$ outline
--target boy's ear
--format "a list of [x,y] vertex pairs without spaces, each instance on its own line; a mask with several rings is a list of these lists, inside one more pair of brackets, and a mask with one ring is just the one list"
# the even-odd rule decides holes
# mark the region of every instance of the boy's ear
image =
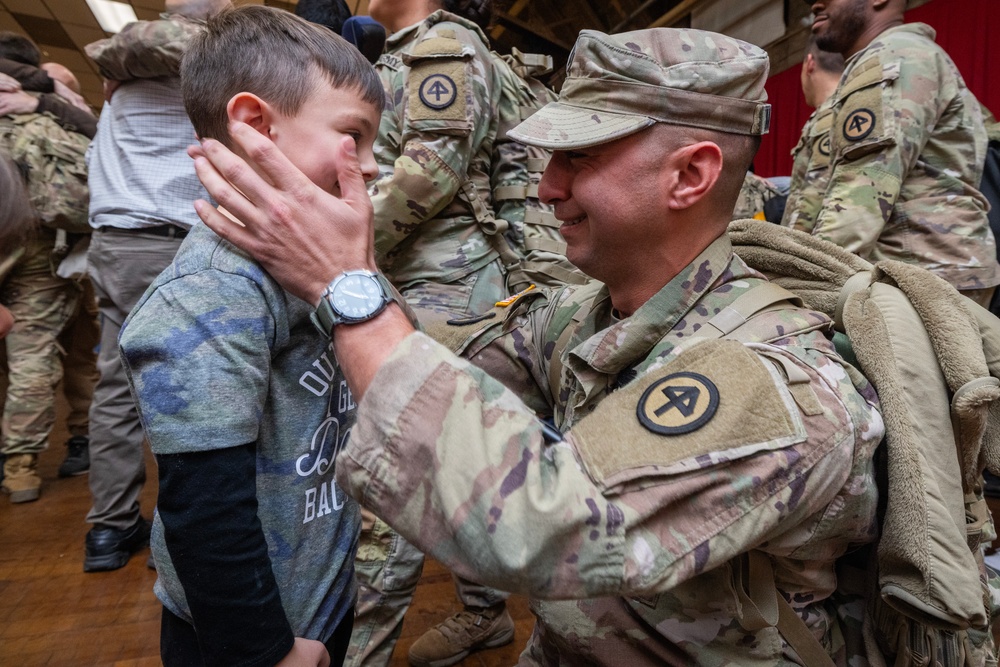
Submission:
[[233,96],[227,104],[227,114],[229,121],[239,121],[249,125],[265,136],[270,136],[271,124],[273,117],[273,112],[269,105],[259,97],[249,92],[240,92]]

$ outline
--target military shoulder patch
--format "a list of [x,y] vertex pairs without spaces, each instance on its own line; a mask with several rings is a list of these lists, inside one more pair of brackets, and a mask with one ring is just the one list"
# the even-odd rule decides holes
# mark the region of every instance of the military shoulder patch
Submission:
[[419,87],[418,92],[420,100],[425,106],[435,110],[447,109],[456,101],[458,93],[457,85],[451,77],[445,74],[435,73],[424,78]]
[[640,423],[650,431],[664,435],[681,435],[697,430],[709,422],[716,413],[719,405],[719,391],[711,380],[701,374],[686,372],[682,372],[667,376],[655,382],[646,389],[638,403],[637,414]]
[[402,61],[411,67],[408,79],[409,98],[407,112],[410,120],[428,120],[461,121],[468,120],[468,59],[475,53],[448,31],[439,31],[439,35],[426,37],[415,45],[410,53],[403,55]]
[[714,340],[696,344],[666,365],[650,371],[603,400],[594,412],[575,425],[571,431],[582,462],[595,482],[609,488],[633,479],[670,475],[705,468],[763,451],[791,445],[806,440],[805,426],[800,413],[780,374],[754,351],[736,340]]
[[831,152],[831,138],[828,134],[820,140],[817,147],[818,152],[823,156],[830,156]]
[[872,110],[865,108],[861,108],[853,111],[845,119],[842,131],[844,136],[848,141],[855,142],[860,141],[868,137],[873,131],[877,124],[877,119],[876,115]]

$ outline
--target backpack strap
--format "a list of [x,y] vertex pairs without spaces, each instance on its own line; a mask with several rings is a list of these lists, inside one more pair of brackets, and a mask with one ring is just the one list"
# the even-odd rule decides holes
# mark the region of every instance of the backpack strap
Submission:
[[789,302],[801,307],[803,302],[801,298],[788,290],[774,283],[767,282],[750,289],[724,308],[707,323],[711,328],[698,333],[699,337],[714,339],[730,335],[756,314],[776,309],[776,305],[785,302]]
[[753,550],[744,555],[734,573],[734,585],[740,604],[740,625],[752,633],[768,627],[776,627],[783,638],[796,652],[802,664],[812,667],[836,667],[834,662],[827,651],[811,632],[805,623],[775,586],[773,568],[769,556],[758,550]]

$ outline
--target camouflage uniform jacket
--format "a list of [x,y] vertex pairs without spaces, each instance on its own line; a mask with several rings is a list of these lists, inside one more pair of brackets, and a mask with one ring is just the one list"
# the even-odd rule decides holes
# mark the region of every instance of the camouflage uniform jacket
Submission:
[[789,187],[789,194],[784,215],[780,224],[811,233],[815,225],[815,217],[822,210],[813,206],[815,202],[821,202],[824,198],[829,177],[831,139],[830,134],[833,118],[832,95],[810,116],[802,130],[800,140],[792,151],[793,165]]
[[[987,143],[979,107],[948,55],[934,43],[934,30],[922,23],[891,28],[877,37],[866,49],[851,58],[831,101],[829,157],[813,150],[809,182],[823,197],[798,197],[794,209],[789,201],[789,224],[832,241],[872,262],[890,259],[921,265],[961,290],[979,289],[1000,284],[994,237],[987,224],[986,200],[978,190]],[[817,117],[814,135],[825,129],[825,117]],[[826,162],[830,165],[813,175]]]
[[42,224],[51,228],[59,228],[77,232],[90,232],[87,219],[89,195],[85,154],[89,141],[84,135],[66,130],[52,117],[46,114],[32,113],[0,116],[0,152],[9,156],[26,175],[27,192]]
[[205,22],[178,14],[163,14],[161,19],[156,21],[141,21],[130,23],[114,36],[88,44],[85,48],[87,55],[97,63],[103,77],[115,81],[179,76],[180,62],[191,39],[204,30]]
[[[379,371],[361,403],[351,441],[338,463],[338,481],[381,516],[393,517],[398,532],[463,576],[535,597],[536,628],[521,665],[785,665],[792,661],[776,629],[743,630],[734,581],[744,553],[756,547],[772,558],[778,586],[843,665],[842,633],[827,599],[836,585],[833,562],[852,544],[871,540],[876,500],[870,457],[884,430],[871,387],[854,388],[825,334],[831,325],[826,316],[791,306],[759,315],[742,328],[741,341],[698,339],[712,317],[763,279],[734,255],[728,238],[722,236],[629,318],[617,319],[605,288],[598,284],[523,297],[506,316],[467,343],[463,353],[481,369],[459,359],[421,333],[408,337]],[[572,325],[557,397],[549,395],[550,356],[564,329]],[[551,415],[562,436],[535,416]]]
[[747,172],[737,200],[733,215],[733,220],[750,218],[755,219],[764,219],[764,209],[766,202],[779,194],[778,189],[766,179],[751,172]]
[[501,92],[499,73],[495,70],[485,37],[475,24],[439,10],[420,23],[393,34],[387,43],[387,50],[376,66],[389,97],[374,150],[381,176],[371,191],[375,215],[375,240],[381,269],[402,290],[414,282],[449,283],[471,274],[498,257],[476,220],[469,198],[461,196],[462,187],[472,187],[491,204],[492,198],[490,180],[493,145],[497,138],[497,109]]

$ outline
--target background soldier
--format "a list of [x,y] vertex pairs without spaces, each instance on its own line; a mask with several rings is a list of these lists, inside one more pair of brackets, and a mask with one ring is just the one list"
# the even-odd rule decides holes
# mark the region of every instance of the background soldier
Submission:
[[[498,112],[502,91],[501,75],[493,62],[484,30],[491,17],[491,0],[460,2],[456,0],[372,0],[368,12],[392,34],[376,67],[388,96],[374,150],[381,176],[371,190],[375,216],[375,249],[386,274],[425,325],[485,311],[507,295],[506,272],[480,217],[493,218],[491,176],[498,168]],[[423,555],[369,512],[364,513],[356,569],[361,587],[347,665],[375,667],[389,663],[423,567]],[[451,664],[478,648],[508,644],[513,638],[513,623],[504,605],[507,594],[456,578],[456,589],[465,609],[415,643],[409,659],[416,665]]]
[[818,46],[815,35],[811,34],[801,70],[801,84],[806,103],[815,110],[803,128],[800,140],[793,150],[793,167],[789,189],[789,196],[782,221],[783,225],[796,227],[805,231],[810,231],[815,220],[812,216],[820,210],[806,212],[804,202],[815,202],[823,198],[829,177],[831,142],[831,129],[833,117],[831,98],[839,83],[844,69],[844,59],[840,54],[821,50]]
[[[67,230],[85,231],[88,194],[84,154],[89,141],[86,136],[63,129],[52,116],[35,112],[0,115],[0,151],[18,166],[26,180],[28,194],[40,224],[34,235],[17,248],[6,248],[3,274],[0,278],[0,301],[13,315],[15,324],[5,340],[8,356],[8,385],[3,417],[3,452],[6,456],[2,487],[13,503],[33,501],[40,497],[42,481],[37,471],[37,456],[45,448],[55,420],[55,389],[63,374],[62,349],[57,340],[78,308],[83,291],[79,283],[56,275],[56,268],[69,249]],[[19,35],[5,34],[0,41],[0,57],[6,47],[36,54],[28,66],[38,67],[40,55],[33,43]],[[23,110],[38,106],[38,99],[19,91],[0,93],[0,99],[8,97],[8,109]]]
[[[923,266],[986,307],[1000,279],[994,237],[988,225],[985,199],[977,189],[981,178],[987,140],[979,106],[948,55],[934,43],[934,29],[922,24],[903,25],[906,0],[817,0],[811,3],[815,20],[812,28],[820,49],[841,53],[847,61],[844,75],[829,102],[829,117],[818,115],[812,133],[816,138],[808,174],[799,193],[792,192],[785,223],[825,238],[869,260],[893,259]],[[828,143],[820,134],[829,128]]]
[[[354,302],[364,323],[335,326],[333,342],[359,406],[357,424],[336,468],[345,488],[423,548],[463,575],[532,595],[538,620],[522,665],[787,664],[792,649],[740,604],[747,562],[773,572],[779,603],[803,619],[841,665],[849,663],[837,610],[828,598],[835,582],[834,561],[855,543],[870,541],[877,502],[870,458],[884,431],[873,392],[858,374],[855,388],[827,337],[829,318],[783,301],[734,329],[723,322],[741,297],[775,290],[733,254],[726,230],[740,186],[767,124],[767,55],[760,48],[720,35],[691,30],[658,29],[611,36],[585,30],[577,41],[560,98],[511,132],[517,139],[556,150],[541,182],[540,198],[555,205],[572,263],[602,283],[524,295],[507,310],[497,307],[462,352],[490,373],[474,368],[414,328],[384,294]],[[369,214],[361,173],[341,180],[343,199],[323,197],[246,126],[233,133],[267,175],[267,182],[217,142],[205,142],[195,167],[210,193],[247,225],[239,228],[204,201],[196,204],[204,222],[264,260],[271,275],[324,312],[338,308],[325,287],[344,270],[373,269]],[[535,415],[552,415],[558,432]],[[454,338],[465,339],[467,327],[454,327]]]

